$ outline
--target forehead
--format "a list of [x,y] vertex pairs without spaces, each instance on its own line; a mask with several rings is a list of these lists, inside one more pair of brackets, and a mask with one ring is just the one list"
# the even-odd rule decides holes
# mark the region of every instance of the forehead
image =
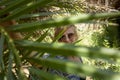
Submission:
[[76,30],[75,26],[68,26],[70,27],[65,27],[55,28],[55,30],[54,37],[55,37],[60,33],[63,31],[64,31],[63,35],[66,34],[73,33],[74,34],[75,33],[76,35]]
[[75,27],[69,27],[65,30],[64,34],[75,33]]

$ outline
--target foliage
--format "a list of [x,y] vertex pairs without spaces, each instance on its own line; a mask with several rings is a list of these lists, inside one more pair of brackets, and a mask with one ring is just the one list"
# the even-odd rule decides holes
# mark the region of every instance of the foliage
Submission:
[[[0,6],[6,6],[5,8],[0,11],[0,23],[3,23],[7,21],[16,20],[21,23],[14,25],[10,25],[10,27],[6,28],[2,26],[0,26],[0,33],[1,31],[0,40],[0,80],[26,80],[29,78],[25,75],[27,74],[24,70],[26,67],[29,72],[29,74],[32,78],[32,80],[35,80],[36,76],[38,80],[42,79],[45,80],[65,80],[62,77],[55,75],[52,74],[39,69],[42,66],[47,67],[54,68],[57,70],[61,70],[70,73],[75,73],[75,74],[83,76],[83,77],[87,75],[88,76],[96,77],[100,79],[102,75],[102,79],[107,80],[119,80],[120,78],[120,74],[119,72],[115,72],[111,70],[109,71],[100,69],[95,67],[95,66],[83,64],[78,64],[73,62],[61,60],[57,60],[52,57],[56,55],[71,56],[69,55],[77,56],[81,57],[80,56],[92,58],[99,58],[104,59],[108,61],[112,59],[119,59],[120,57],[120,51],[116,49],[107,48],[101,47],[92,47],[80,46],[76,46],[72,44],[59,43],[47,42],[44,41],[44,43],[42,42],[46,36],[48,36],[47,32],[52,28],[57,27],[73,24],[80,23],[84,23],[88,22],[88,23],[93,20],[103,19],[108,18],[112,18],[120,16],[120,12],[112,13],[102,13],[86,14],[82,14],[72,15],[60,18],[54,18],[48,17],[47,19],[39,20],[34,20],[25,22],[25,21],[21,22],[21,18],[23,19],[28,18],[29,21],[32,16],[32,19],[36,17],[34,12],[33,14],[32,11],[35,11],[33,10],[44,8],[48,9],[49,12],[43,12],[47,14],[45,14],[41,11],[39,15],[36,16],[40,18],[54,14],[54,11],[50,11],[50,9],[48,8],[54,7],[52,6],[59,8],[72,10],[70,6],[63,1],[64,2],[57,0],[6,0],[1,0],[0,2]],[[10,36],[9,32],[14,32],[12,31],[21,32],[25,32],[29,34],[24,37],[24,39],[20,40],[13,40]],[[40,30],[44,33],[43,34],[39,36],[39,38],[32,41],[28,39],[32,34],[35,30]],[[49,58],[45,59],[41,58],[44,53],[48,53],[52,55],[54,55]],[[3,16],[8,13],[10,13],[11,14],[7,16]],[[119,63],[113,62],[114,63],[118,65],[119,65]],[[34,52],[32,56],[30,55]]]

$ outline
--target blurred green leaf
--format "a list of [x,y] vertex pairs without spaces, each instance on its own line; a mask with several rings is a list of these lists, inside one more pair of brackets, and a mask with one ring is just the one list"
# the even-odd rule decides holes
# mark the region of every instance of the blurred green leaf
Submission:
[[[61,60],[54,59],[53,57],[46,59],[41,59],[42,55],[46,52],[50,54],[67,56],[75,56],[80,57],[82,56],[92,58],[102,58],[108,61],[111,59],[119,59],[120,57],[120,51],[115,49],[99,47],[74,46],[73,44],[57,43],[41,43],[41,42],[44,38],[48,36],[49,32],[46,31],[44,34],[40,34],[38,40],[36,41],[21,40],[17,41],[13,40],[10,36],[9,31],[22,31],[20,32],[26,31],[24,32],[32,31],[33,35],[35,30],[48,28],[48,30],[52,27],[60,27],[66,25],[80,23],[91,23],[89,22],[94,23],[90,20],[113,18],[119,17],[120,16],[120,12],[103,13],[79,14],[73,16],[69,15],[69,17],[59,18],[59,17],[51,19],[53,17],[52,16],[47,20],[45,20],[34,22],[34,20],[28,21],[30,20],[24,21],[25,18],[31,18],[48,16],[49,15],[54,15],[55,13],[59,14],[64,11],[64,14],[70,14],[80,13],[75,11],[82,11],[86,4],[84,5],[80,3],[78,3],[82,0],[79,0],[77,4],[76,0],[24,0],[0,0],[0,7],[3,6],[1,7],[7,6],[1,10],[0,11],[0,25],[3,23],[6,25],[6,21],[11,22],[12,19],[16,20],[20,23],[15,25],[14,25],[10,23],[9,28],[6,26],[8,29],[3,30],[5,29],[1,28],[4,26],[0,26],[0,74],[0,80],[27,80],[23,70],[24,65],[28,67],[29,66],[35,66],[29,63],[31,63],[32,62],[36,64],[52,68],[66,72],[70,73],[74,73],[78,75],[84,75],[84,76],[88,75],[94,77],[98,77],[99,79],[110,80],[119,80],[120,78],[120,73],[115,73],[112,71],[110,71],[98,69],[93,66],[89,66],[84,64]],[[51,74],[34,68],[30,68],[31,73],[35,74],[43,79],[51,80],[56,79],[62,80],[63,78]],[[115,31],[113,26],[111,29],[110,27],[110,32],[113,32],[115,36],[118,32],[117,31],[117,27]],[[62,33],[52,41],[54,42],[59,39],[62,34]],[[32,53],[36,52],[38,57],[37,58],[35,53],[34,55],[36,56],[27,56]],[[32,34],[28,33],[27,37],[24,39],[28,39]],[[111,25],[116,25],[117,24],[102,23],[104,24]],[[34,79],[36,80],[36,77],[32,76],[32,80]],[[110,38],[112,37],[114,38],[113,34],[112,33]],[[45,9],[44,13],[40,10],[42,10]],[[4,48],[8,50],[4,51]],[[21,49],[19,53],[19,50],[16,49]],[[31,13],[36,13],[34,14],[29,14]],[[7,14],[9,15],[5,16],[3,16]],[[114,68],[118,68],[116,67],[111,67]],[[5,30],[9,30],[8,32]],[[62,9],[63,11],[60,10]],[[96,20],[95,23],[97,22]],[[5,46],[4,45],[5,42]]]
[[90,14],[80,14],[76,16],[77,15],[68,17],[60,18],[56,18],[51,20],[47,20],[40,22],[40,21],[28,23],[20,24],[12,26],[7,30],[18,31],[23,31],[21,32],[26,31],[31,31],[39,29],[43,29],[53,27],[60,27],[64,25],[66,25],[78,23],[82,23],[95,19],[105,18],[112,17],[110,18],[120,16],[120,12],[115,12],[117,13],[104,13]]
[[[38,6],[39,8],[44,6],[48,4],[48,3],[54,1],[52,0],[38,0],[34,2],[31,2],[31,3],[16,10],[10,15],[0,20],[1,22],[10,20],[20,16],[26,13],[31,11],[32,10],[36,9]],[[22,0],[24,1],[30,1],[28,0]],[[3,12],[5,12],[4,10]],[[15,7],[14,6],[14,8],[15,8]],[[21,0],[20,0],[20,1],[21,1]]]
[[[8,68],[7,79],[11,80],[15,80],[13,76],[13,71],[12,73],[13,67],[13,61],[14,57],[12,51],[13,50],[10,50],[9,55],[8,64]],[[8,46],[10,47],[9,43]]]
[[[3,71],[4,71],[5,68],[3,58],[4,53],[3,55],[4,42],[5,37],[3,33],[1,33],[0,38],[0,70]],[[0,30],[0,32],[1,32],[1,31]]]
[[82,76],[84,75],[88,75],[97,77],[101,79],[101,75],[102,77],[102,79],[107,80],[115,80],[120,79],[120,73],[115,73],[107,71],[103,71],[94,67],[95,66],[91,66],[85,65],[81,63],[78,64],[78,63],[66,61],[64,60],[60,60],[51,58],[43,59],[28,58],[26,59],[33,62],[33,63],[36,62],[36,63],[50,68],[58,70],[65,72],[74,74]]
[[[13,0],[12,1],[10,0],[1,0],[0,2],[0,6],[4,6],[10,4],[12,4]],[[15,1],[16,0],[14,0],[14,1]]]
[[63,34],[64,34],[65,30],[65,29],[61,31],[53,40],[53,42],[54,42],[58,41]]
[[58,14],[62,14],[62,12],[39,12],[41,13],[28,14],[23,15],[15,19],[20,19],[29,18],[40,17],[43,16],[41,17],[45,16],[49,16],[54,15],[57,13]]
[[[17,49],[16,50],[15,45],[13,41],[8,34],[4,29],[0,27],[1,32],[4,34],[8,45],[10,46],[8,47],[11,52],[9,53],[13,53],[12,54],[14,57],[15,64],[18,71],[18,80],[22,80],[20,79],[25,80],[26,80],[26,78],[22,71],[21,59],[20,59]],[[9,70],[13,69],[11,68],[12,64],[9,65]],[[10,72],[10,78],[13,79],[11,75],[13,74]],[[10,62],[10,64],[12,60],[10,59],[11,60]],[[11,57],[11,56],[12,55],[8,56]],[[5,74],[4,76],[6,76]]]
[[[8,13],[13,10],[19,7],[24,5],[25,4],[29,3],[29,2],[33,0],[21,0],[17,1],[19,0],[10,1],[13,2],[11,4],[13,5],[10,5],[4,9],[3,8],[0,12],[0,16],[4,15],[4,14]],[[8,3],[7,0],[6,3]],[[21,6],[21,4],[22,4],[22,5]]]
[[47,32],[43,32],[45,33],[41,35],[36,41],[40,42],[44,39],[46,39],[44,38],[48,35],[48,31],[50,30],[45,31]]
[[41,51],[46,52],[56,55],[60,54],[58,55],[70,56],[68,55],[76,56],[80,56],[78,57],[83,56],[93,58],[103,58],[107,59],[114,58],[120,58],[120,51],[118,50],[106,48],[98,47],[100,48],[94,47],[90,47],[80,46],[76,46],[68,44],[62,43],[42,43],[36,42],[25,40],[21,41],[16,41],[17,44],[20,44],[18,45],[27,49]]
[[40,80],[41,78],[45,80],[51,80],[49,79],[54,80],[66,80],[66,79],[56,75],[45,72],[39,69],[31,68],[29,69],[32,74],[37,75],[37,78],[38,76]]

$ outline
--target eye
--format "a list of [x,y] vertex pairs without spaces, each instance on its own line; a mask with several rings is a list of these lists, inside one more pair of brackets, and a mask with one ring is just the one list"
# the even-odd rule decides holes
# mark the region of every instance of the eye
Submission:
[[65,35],[64,35],[60,37],[59,40],[60,41],[61,41],[65,39]]
[[75,33],[69,33],[68,36],[69,40],[71,38],[73,38],[74,34]]

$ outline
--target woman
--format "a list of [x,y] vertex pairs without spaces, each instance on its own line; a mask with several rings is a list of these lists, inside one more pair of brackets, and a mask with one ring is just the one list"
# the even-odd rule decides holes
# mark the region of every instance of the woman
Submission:
[[[57,36],[60,32],[64,31],[62,36],[58,39],[58,42],[69,43],[74,43],[77,39],[78,38],[76,28],[74,25],[71,25],[68,27],[56,28],[55,31],[55,36],[53,37],[57,37]],[[76,75],[63,72],[53,69],[48,69],[48,72],[59,75],[60,76],[67,78],[69,80],[86,80],[82,78],[81,77]],[[81,58],[73,56],[63,57],[65,56],[56,56],[55,58],[59,59],[70,60],[68,61],[78,62],[82,63],[82,62]]]

